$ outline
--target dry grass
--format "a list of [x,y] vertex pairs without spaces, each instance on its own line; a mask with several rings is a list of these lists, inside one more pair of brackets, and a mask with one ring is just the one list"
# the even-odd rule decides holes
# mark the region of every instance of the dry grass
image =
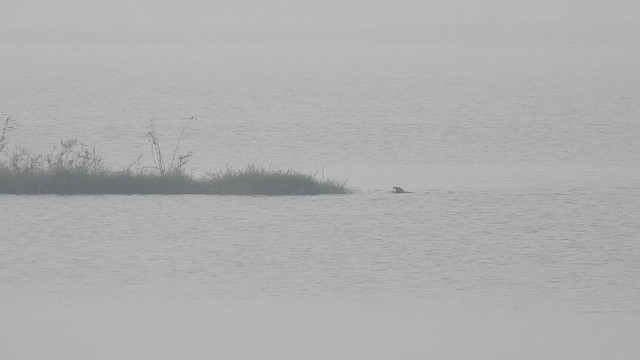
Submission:
[[257,165],[249,165],[243,169],[236,170],[229,167],[223,171],[207,173],[203,178],[196,178],[185,168],[191,153],[178,155],[178,147],[190,118],[183,129],[170,162],[165,162],[161,152],[160,142],[154,127],[147,133],[154,162],[153,166],[140,167],[139,158],[125,170],[113,170],[95,150],[74,139],[61,142],[59,147],[46,154],[33,154],[23,148],[8,152],[7,136],[13,129],[10,120],[7,116],[0,134],[0,193],[9,194],[213,194],[256,195],[294,195],[347,194],[353,191],[343,182],[318,179],[314,176],[291,170],[269,170]]

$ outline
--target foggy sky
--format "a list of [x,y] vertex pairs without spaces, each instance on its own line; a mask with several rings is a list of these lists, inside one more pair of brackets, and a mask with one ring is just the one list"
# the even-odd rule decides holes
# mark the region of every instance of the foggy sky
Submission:
[[412,0],[0,0],[0,26],[55,26],[59,27],[167,24],[203,24],[221,22],[248,21],[264,22],[281,21],[331,21],[361,23],[383,23],[406,22],[433,23],[473,23],[490,21],[511,22],[640,22],[640,1],[634,0]]

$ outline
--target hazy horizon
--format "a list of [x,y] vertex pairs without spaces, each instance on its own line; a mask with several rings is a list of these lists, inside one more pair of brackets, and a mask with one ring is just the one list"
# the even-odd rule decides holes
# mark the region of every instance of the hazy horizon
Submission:
[[381,1],[345,0],[311,1],[276,0],[266,1],[244,0],[235,1],[227,0],[208,1],[196,0],[177,1],[173,0],[153,1],[147,0],[115,1],[93,0],[33,0],[27,1],[10,0],[0,3],[0,26],[53,27],[90,27],[172,25],[200,25],[224,22],[336,22],[373,24],[404,23],[472,24],[481,23],[640,23],[640,3],[624,0],[605,1],[601,0],[582,1],[574,0],[532,2],[523,0],[446,1],[442,0],[421,1],[417,0]]

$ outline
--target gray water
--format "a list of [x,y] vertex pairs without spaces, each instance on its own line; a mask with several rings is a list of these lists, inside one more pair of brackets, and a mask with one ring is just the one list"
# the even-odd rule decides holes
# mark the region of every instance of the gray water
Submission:
[[[332,358],[499,358],[630,359],[639,357],[640,313],[640,50],[629,44],[440,45],[407,43],[339,44],[266,44],[234,45],[1,45],[0,113],[11,113],[17,127],[9,142],[43,152],[64,138],[78,138],[98,149],[114,166],[126,166],[143,152],[142,162],[151,163],[144,134],[152,120],[159,126],[166,154],[171,152],[186,117],[197,116],[187,129],[180,151],[192,150],[194,173],[255,162],[272,167],[289,167],[348,181],[360,191],[348,196],[281,197],[153,196],[0,196],[0,356],[13,359]],[[391,186],[401,186],[414,193],[398,195],[389,193]]]

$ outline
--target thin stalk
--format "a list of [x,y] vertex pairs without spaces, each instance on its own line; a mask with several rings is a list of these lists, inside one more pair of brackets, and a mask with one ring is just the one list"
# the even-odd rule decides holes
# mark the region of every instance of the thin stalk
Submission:
[[174,151],[170,165],[170,169],[173,169],[176,156],[180,143],[183,137],[185,131],[190,121],[196,119],[196,116],[191,116],[191,117],[187,119],[183,127],[175,147]]

